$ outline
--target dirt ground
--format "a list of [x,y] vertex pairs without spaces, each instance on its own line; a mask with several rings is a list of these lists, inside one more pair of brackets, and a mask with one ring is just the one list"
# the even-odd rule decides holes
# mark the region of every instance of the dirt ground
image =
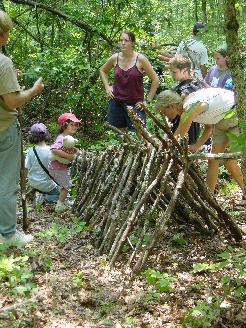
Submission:
[[[30,231],[35,237],[34,241],[24,249],[11,248],[6,252],[18,256],[25,254],[29,257],[30,269],[33,274],[32,280],[37,286],[37,290],[27,297],[12,295],[2,284],[0,300],[0,327],[7,328],[17,327],[50,328],[98,328],[109,327],[122,328],[141,327],[162,328],[181,327],[181,322],[188,310],[205,300],[209,304],[219,297],[229,303],[230,307],[225,307],[211,325],[209,316],[214,315],[211,309],[206,313],[208,325],[200,326],[207,327],[241,328],[246,327],[246,296],[245,292],[238,298],[225,294],[225,287],[222,286],[221,277],[225,275],[236,275],[235,268],[230,266],[219,270],[206,270],[196,273],[192,272],[194,265],[198,263],[218,263],[218,254],[225,251],[229,248],[238,253],[245,254],[246,213],[245,209],[233,212],[240,227],[244,232],[244,238],[242,242],[237,244],[226,235],[218,234],[212,237],[202,236],[191,226],[174,225],[170,227],[168,234],[165,239],[161,240],[159,246],[148,262],[146,269],[151,268],[162,273],[167,273],[177,279],[171,285],[172,289],[168,292],[159,292],[148,283],[144,273],[133,277],[130,271],[126,266],[128,252],[124,252],[114,268],[109,267],[106,255],[99,255],[95,246],[95,237],[77,221],[69,211],[57,216],[52,205],[46,205],[34,210],[29,203],[29,211]],[[178,234],[182,242],[172,239]],[[193,323],[186,327],[201,327]],[[13,305],[13,310],[7,311]],[[226,200],[221,198],[221,203]]]

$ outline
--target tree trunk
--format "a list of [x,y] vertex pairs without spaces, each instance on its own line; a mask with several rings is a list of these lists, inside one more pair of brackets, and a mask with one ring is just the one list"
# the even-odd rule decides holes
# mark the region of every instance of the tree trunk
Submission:
[[206,0],[202,0],[202,18],[203,22],[207,23],[207,15],[206,4],[207,4]]
[[194,0],[194,16],[196,23],[198,20],[198,11],[197,0]]
[[237,105],[236,109],[239,120],[240,132],[241,130],[240,140],[244,140],[244,145],[242,149],[242,169],[245,185],[246,179],[246,148],[245,144],[246,136],[246,123],[245,125],[246,117],[246,91],[244,77],[244,70],[245,68],[244,59],[242,56],[242,50],[240,46],[239,41],[238,34],[239,24],[237,20],[237,12],[235,6],[237,1],[233,0],[225,0],[225,23],[226,39],[228,47],[228,53],[229,61],[233,79],[236,97],[237,101]]

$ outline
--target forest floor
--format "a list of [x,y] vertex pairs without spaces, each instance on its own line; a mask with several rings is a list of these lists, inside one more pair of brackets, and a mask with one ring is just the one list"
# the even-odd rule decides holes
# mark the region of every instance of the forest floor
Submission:
[[[167,238],[160,241],[160,246],[149,260],[147,266],[153,270],[156,281],[150,280],[151,272],[132,277],[125,265],[128,255],[127,251],[123,253],[115,268],[110,268],[106,256],[99,256],[95,246],[95,241],[82,222],[78,221],[69,211],[58,216],[51,205],[45,205],[37,209],[29,208],[30,231],[35,237],[34,241],[24,249],[12,248],[1,251],[5,261],[0,261],[0,321],[0,328],[28,327],[41,328],[84,328],[109,327],[120,328],[143,327],[180,327],[183,320],[183,327],[208,327],[241,328],[246,327],[246,285],[244,273],[246,258],[246,211],[243,207],[239,210],[235,209],[232,213],[240,227],[244,232],[244,240],[240,243],[236,243],[223,233],[212,236],[203,236],[190,227],[175,224],[170,227]],[[221,203],[230,203],[234,196],[219,198]],[[16,259],[8,265],[6,259]]]

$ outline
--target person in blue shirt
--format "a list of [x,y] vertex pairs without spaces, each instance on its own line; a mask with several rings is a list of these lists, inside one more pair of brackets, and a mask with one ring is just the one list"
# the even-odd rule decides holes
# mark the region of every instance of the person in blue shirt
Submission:
[[216,65],[212,66],[209,70],[205,78],[205,81],[208,87],[216,87],[223,88],[232,89],[232,87],[228,87],[228,83],[230,83],[226,81],[232,80],[232,78],[230,70],[228,66],[227,51],[227,47],[226,45],[222,45],[215,50],[214,54],[214,58],[216,62]]

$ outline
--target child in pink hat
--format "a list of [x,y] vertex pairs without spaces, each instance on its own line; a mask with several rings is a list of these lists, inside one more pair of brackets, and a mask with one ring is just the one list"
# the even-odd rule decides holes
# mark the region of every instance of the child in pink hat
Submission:
[[[72,162],[76,156],[78,149],[76,148],[68,153],[63,147],[63,143],[64,137],[69,135],[73,136],[77,133],[78,126],[81,121],[72,113],[62,113],[58,118],[58,123],[59,127],[58,131],[58,135],[54,143],[50,147],[53,154],[68,160]],[[66,164],[62,163],[57,160],[51,160],[49,164],[49,171],[51,175],[54,179],[60,186],[60,190],[59,199],[56,205],[55,210],[56,212],[60,212],[64,211],[67,207],[65,200],[72,183],[70,172],[70,164]]]

